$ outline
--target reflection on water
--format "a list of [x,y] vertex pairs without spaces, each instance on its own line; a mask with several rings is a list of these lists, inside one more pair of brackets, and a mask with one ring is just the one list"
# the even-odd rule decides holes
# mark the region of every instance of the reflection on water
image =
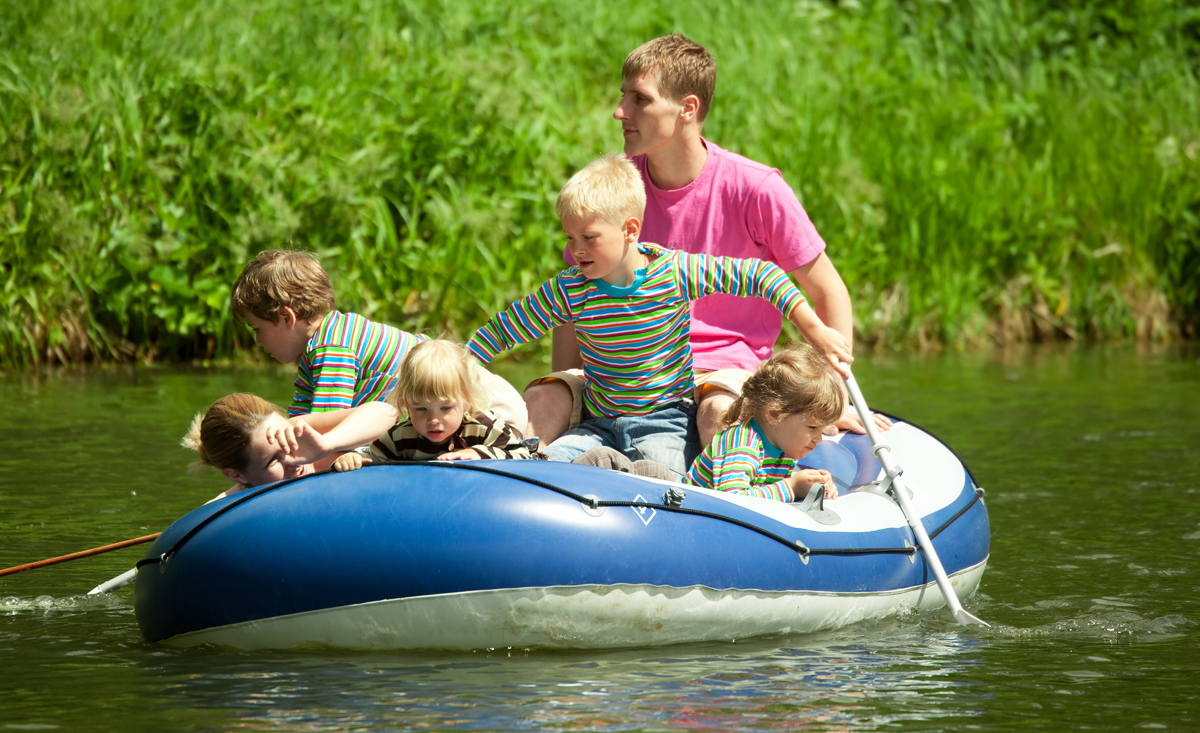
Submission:
[[[223,706],[238,710],[243,722],[266,721],[293,730],[340,727],[435,727],[439,729],[637,729],[662,727],[684,729],[801,727],[810,724],[873,727],[887,720],[930,720],[949,714],[936,700],[943,691],[970,684],[952,679],[954,674],[978,663],[979,641],[956,631],[934,632],[895,622],[832,637],[802,637],[803,647],[774,641],[596,653],[501,650],[453,655],[278,655],[247,657],[226,654],[200,658],[185,653],[152,660],[153,671],[178,681],[170,687],[172,703],[198,707]],[[891,697],[887,711],[877,711],[875,701],[885,693]]]
[[[1030,350],[985,354],[878,357],[856,361],[856,372],[871,403],[932,430],[961,454],[987,492],[993,551],[980,593],[966,606],[994,627],[961,629],[942,612],[893,618],[814,635],[653,649],[570,653],[519,649],[447,654],[237,653],[211,649],[180,651],[143,643],[137,630],[130,590],[88,598],[85,591],[129,568],[145,548],[134,548],[0,579],[0,730],[205,730],[290,731],[435,729],[440,730],[823,730],[1200,729],[1200,696],[1193,673],[1200,643],[1200,354],[1189,347],[1146,351],[1119,348]],[[0,446],[0,568],[154,532],[225,487],[215,475],[187,476],[188,455],[177,444],[192,414],[223,394],[246,389],[283,403],[290,375],[280,370],[192,370],[132,368],[0,377]]]

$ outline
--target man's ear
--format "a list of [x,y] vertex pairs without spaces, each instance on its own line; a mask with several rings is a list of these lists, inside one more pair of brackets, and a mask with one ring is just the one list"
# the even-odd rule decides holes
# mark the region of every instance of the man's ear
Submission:
[[637,243],[640,234],[641,222],[637,217],[628,217],[623,224],[622,229],[626,243]]
[[226,476],[226,478],[239,484],[244,484],[248,483],[241,473],[231,468],[221,469],[222,474]]
[[680,102],[682,108],[680,113],[684,122],[699,121],[700,101],[697,95],[693,94],[688,94]]

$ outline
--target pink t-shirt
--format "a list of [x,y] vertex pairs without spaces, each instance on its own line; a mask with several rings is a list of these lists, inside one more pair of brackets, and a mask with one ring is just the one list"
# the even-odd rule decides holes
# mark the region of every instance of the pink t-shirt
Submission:
[[[767,260],[789,272],[812,262],[826,246],[794,193],[778,171],[705,141],[708,156],[700,175],[689,185],[675,190],[659,190],[649,179],[645,155],[633,157],[645,183],[648,200],[640,239],[686,252]],[[782,325],[781,313],[764,300],[719,294],[706,296],[693,304],[691,342],[696,370],[729,368],[756,369],[759,363],[769,357]]]

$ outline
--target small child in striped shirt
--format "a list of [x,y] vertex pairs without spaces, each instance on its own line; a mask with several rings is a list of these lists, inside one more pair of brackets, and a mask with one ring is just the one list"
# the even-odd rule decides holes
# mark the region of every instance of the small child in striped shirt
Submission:
[[779,266],[760,260],[690,254],[638,241],[647,198],[640,173],[627,157],[619,155],[597,159],[574,175],[561,190],[556,207],[575,265],[560,272],[534,292],[488,320],[468,342],[468,349],[486,364],[506,349],[536,339],[556,327],[572,323],[579,339],[584,375],[582,421],[545,448],[549,459],[570,462],[594,447],[608,446],[635,460],[647,459],[662,463],[680,479],[699,447],[696,435],[692,354],[689,344],[691,301],[713,293],[763,298],[787,317],[810,342],[848,362],[852,359],[843,335],[824,325]]
[[813,486],[823,483],[827,498],[836,498],[838,492],[830,472],[817,469],[796,469],[797,461],[808,455],[822,440],[823,430],[842,416],[845,400],[842,389],[821,358],[808,346],[800,345],[779,351],[769,359],[746,381],[740,397],[731,406],[723,419],[732,426],[717,435],[697,459],[685,478],[686,482],[696,486],[787,502],[804,500]]
[[366,461],[427,460],[456,461],[486,459],[530,459],[534,457],[525,444],[520,430],[478,406],[488,404],[488,394],[480,379],[483,370],[460,345],[441,339],[424,341],[413,348],[406,357],[389,401],[394,407],[407,412],[407,417],[369,445],[367,458],[355,452],[339,456],[332,467],[339,471],[357,470]]

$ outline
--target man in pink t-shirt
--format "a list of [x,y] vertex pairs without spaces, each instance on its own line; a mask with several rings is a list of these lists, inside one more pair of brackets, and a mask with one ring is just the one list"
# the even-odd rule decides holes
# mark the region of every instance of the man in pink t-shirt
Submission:
[[[848,290],[825,252],[825,244],[779,171],[722,149],[701,137],[702,124],[711,104],[715,82],[715,66],[708,50],[677,33],[648,42],[629,54],[623,66],[622,98],[613,115],[622,125],[625,153],[632,158],[642,174],[648,196],[641,240],[693,253],[738,257],[754,257],[776,263],[790,274],[808,295],[821,322],[841,336],[824,356],[832,363],[849,354],[852,342],[852,314]],[[742,382],[770,355],[781,328],[780,314],[752,299],[715,294],[694,302],[691,335],[699,406],[697,420],[702,447],[723,427],[722,415],[740,391]],[[580,366],[578,343],[569,327],[555,329],[552,362],[555,374],[532,384],[524,393],[530,414],[529,432],[545,441],[554,439],[578,419],[578,397],[572,412],[571,393],[579,390],[565,370]],[[862,433],[862,426],[850,411],[838,425]],[[886,419],[876,419],[886,429]]]

